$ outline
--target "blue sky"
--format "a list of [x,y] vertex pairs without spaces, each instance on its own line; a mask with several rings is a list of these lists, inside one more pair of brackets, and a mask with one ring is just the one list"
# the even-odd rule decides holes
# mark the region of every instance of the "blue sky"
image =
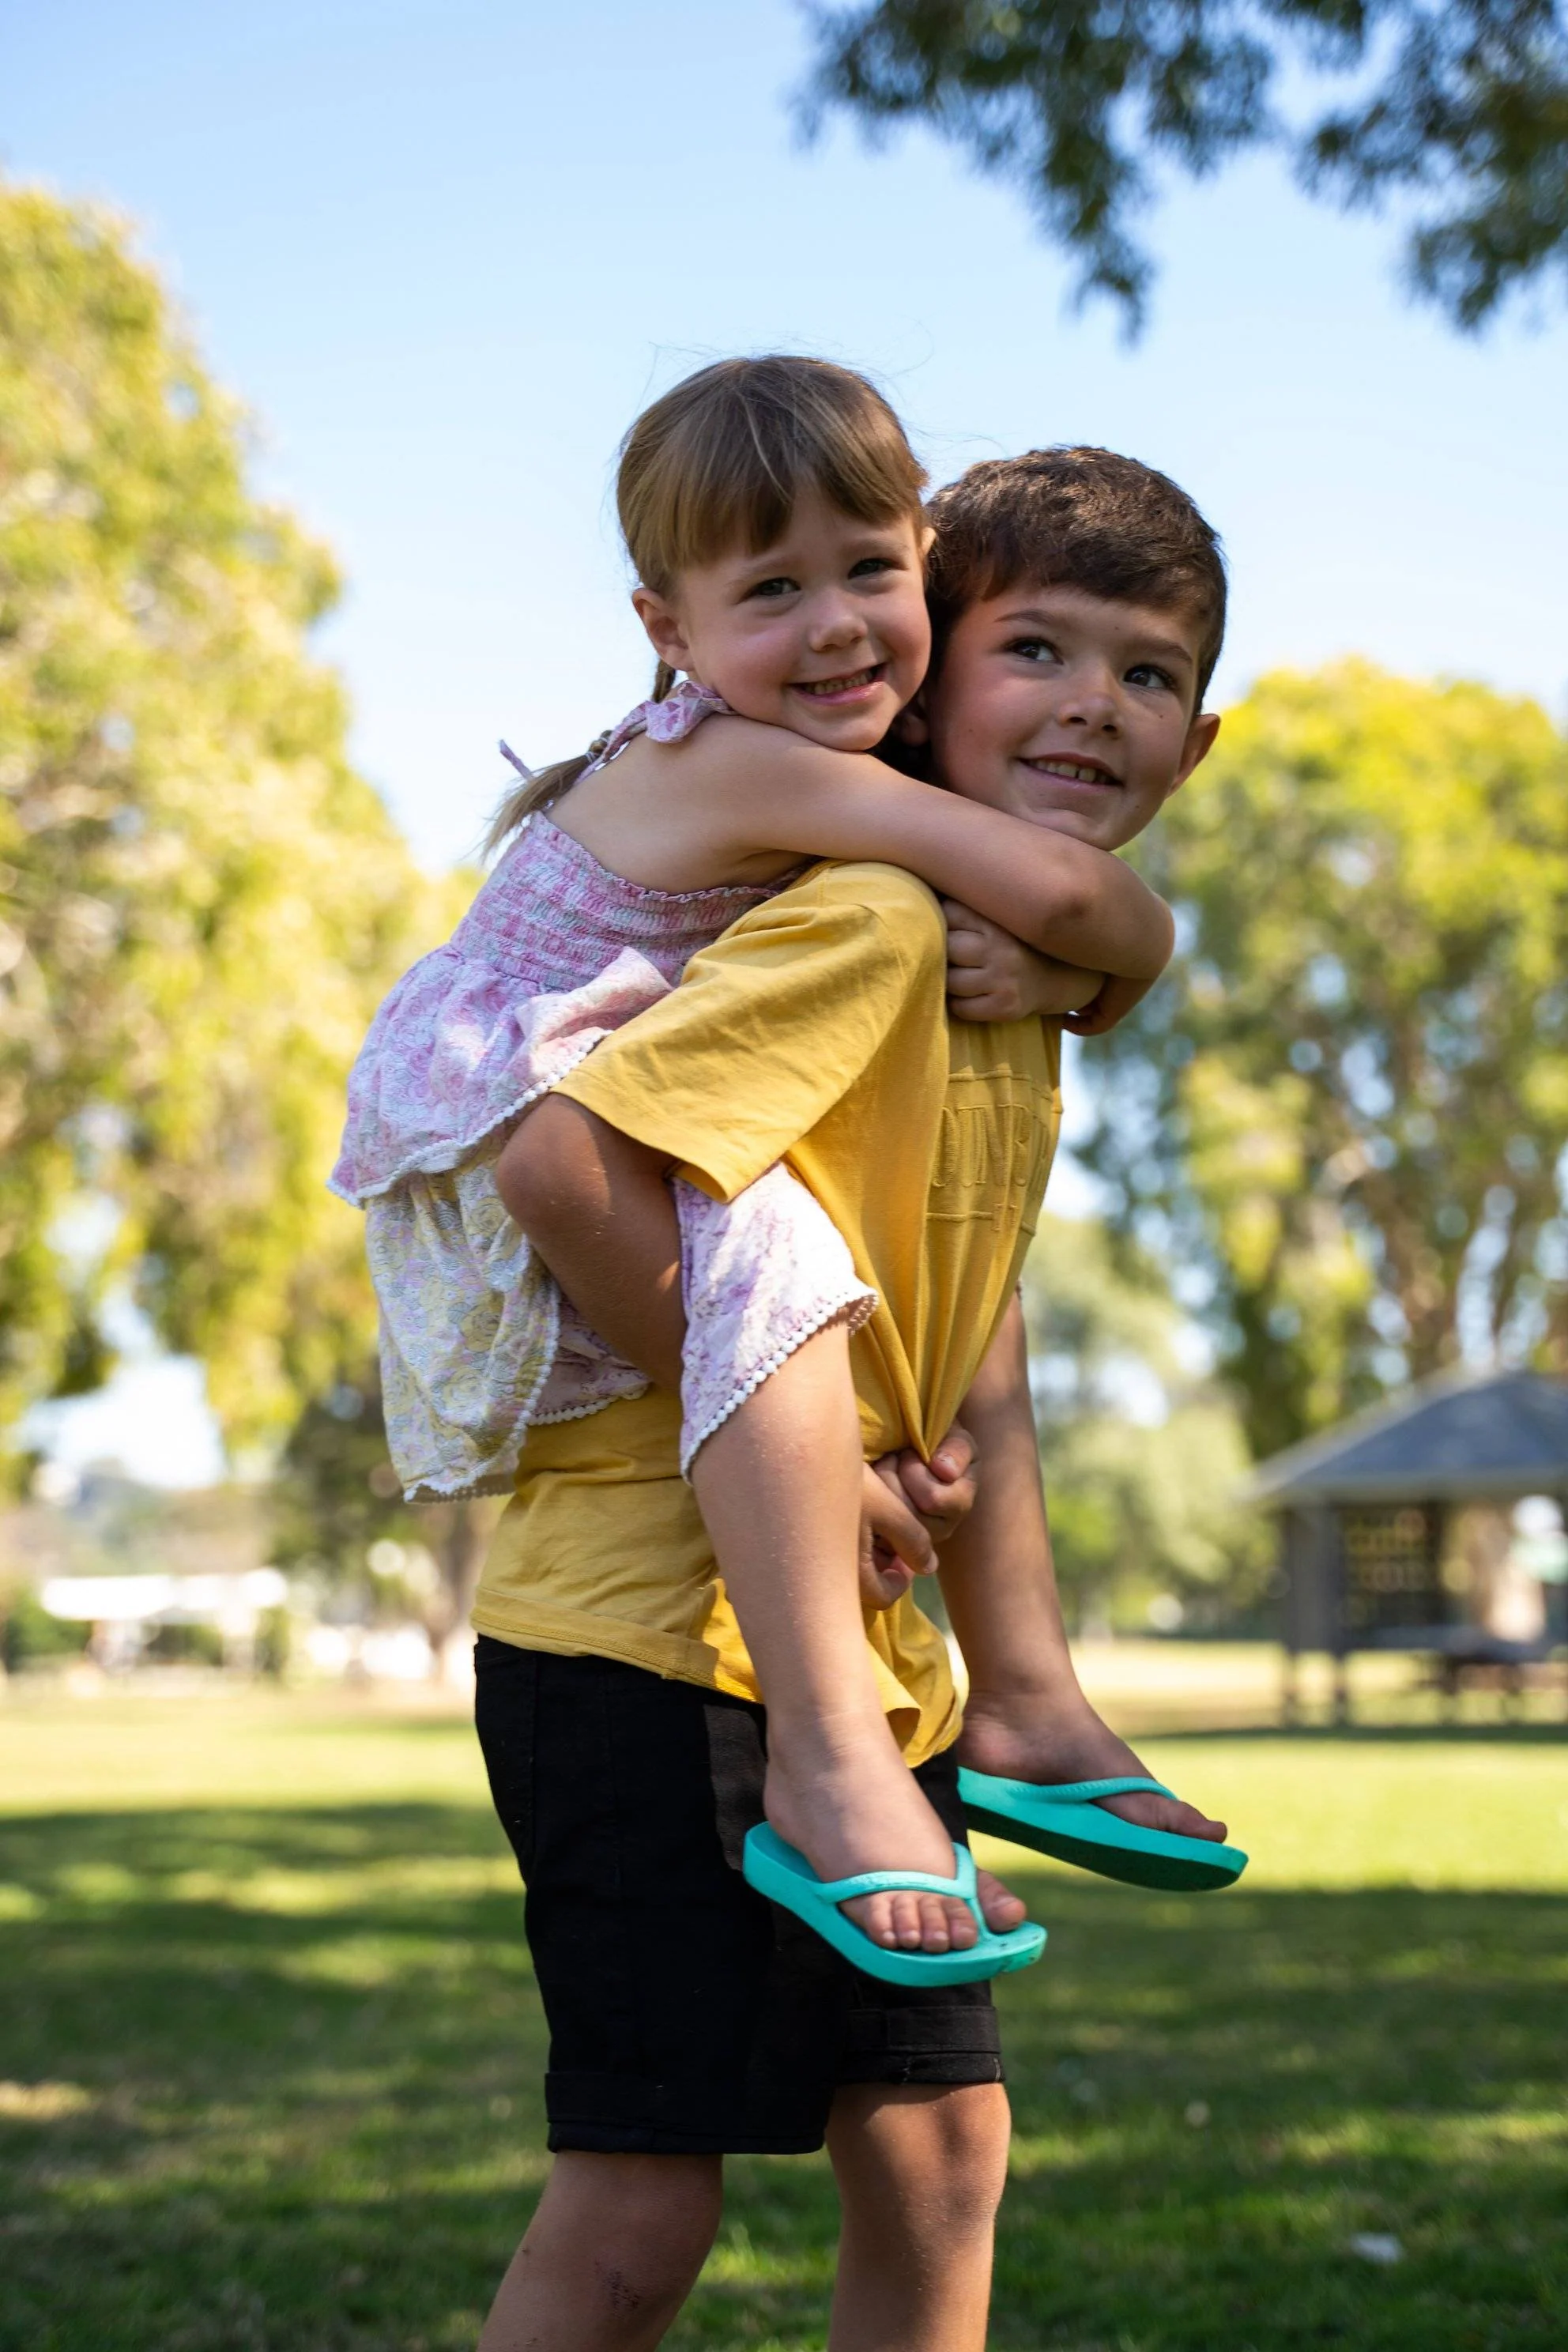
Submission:
[[1067,268],[1036,236],[1016,198],[922,133],[870,154],[847,124],[803,148],[787,105],[807,56],[804,19],[790,0],[579,0],[572,9],[476,0],[270,0],[268,6],[0,0],[0,164],[124,212],[176,293],[210,365],[257,417],[258,477],[336,548],[349,593],[321,641],[353,691],[357,755],[430,864],[468,852],[502,783],[499,733],[536,762],[575,749],[644,692],[649,666],[629,611],[607,496],[616,441],[644,400],[710,355],[776,345],[813,349],[869,367],[900,406],[938,479],[981,456],[1055,440],[1102,441],[1162,465],[1194,491],[1229,545],[1236,619],[1215,698],[1234,698],[1260,670],[1359,651],[1405,673],[1474,675],[1563,710],[1568,684],[1567,322],[1514,315],[1472,343],[1399,296],[1390,228],[1310,207],[1269,163],[1175,191],[1150,226],[1163,265],[1148,334],[1130,348],[1104,309],[1071,314]]

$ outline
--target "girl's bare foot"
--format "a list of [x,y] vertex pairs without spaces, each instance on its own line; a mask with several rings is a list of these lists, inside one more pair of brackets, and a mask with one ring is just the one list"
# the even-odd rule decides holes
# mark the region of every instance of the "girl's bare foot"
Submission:
[[[883,1717],[868,1723],[811,1724],[791,1738],[770,1718],[770,1755],[764,1794],[766,1816],[778,1834],[805,1855],[821,1879],[832,1880],[872,1870],[907,1869],[951,1878],[953,1870],[952,1842],[900,1756]],[[961,1899],[912,1891],[862,1896],[841,1906],[845,1914],[883,1948],[933,1953],[969,1950],[978,1938],[973,1916]],[[1006,1932],[1022,1923],[1026,1906],[990,1874],[981,1874],[977,1890],[982,1913],[994,1932]]]
[[[966,1700],[963,1730],[956,1750],[959,1762],[974,1770],[1046,1786],[1116,1777],[1152,1777],[1127,1743],[1119,1738],[1080,1695],[1066,1706],[1058,1694],[972,1691]],[[1182,1801],[1144,1792],[1099,1800],[1103,1808],[1144,1827],[1218,1843],[1226,1839],[1226,1827]]]

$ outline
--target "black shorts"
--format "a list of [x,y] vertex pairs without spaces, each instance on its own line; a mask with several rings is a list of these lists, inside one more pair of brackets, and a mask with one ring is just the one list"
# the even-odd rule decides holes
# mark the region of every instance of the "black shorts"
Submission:
[[[551,2149],[685,2154],[805,2152],[821,2147],[833,2091],[843,2084],[970,2084],[1003,2080],[997,2020],[987,1982],[927,1990],[886,1985],[854,1969],[803,1923],[754,1893],[741,1875],[742,1837],[762,1817],[765,1716],[760,1706],[615,1661],[528,1651],[482,1635],[477,1643],[477,1725],[495,1802],[526,1883],[526,1930],[551,2033],[546,2096]],[[920,1767],[916,1775],[952,1836],[964,1836],[954,1766],[946,1755]]]

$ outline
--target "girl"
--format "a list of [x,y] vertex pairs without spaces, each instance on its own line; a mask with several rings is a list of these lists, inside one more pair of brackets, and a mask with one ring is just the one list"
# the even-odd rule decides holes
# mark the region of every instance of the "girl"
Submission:
[[[819,361],[770,357],[704,369],[649,409],[626,436],[617,483],[619,515],[638,582],[633,599],[660,660],[654,696],[584,756],[529,780],[502,812],[492,840],[511,845],[449,945],[416,966],[384,1005],[351,1081],[351,1118],[334,1187],[367,1208],[369,1250],[382,1307],[384,1387],[393,1454],[411,1496],[504,1489],[530,1423],[581,1417],[647,1385],[573,1316],[496,1194],[495,1162],[521,1116],[607,1033],[664,993],[695,951],[816,857],[896,863],[1062,961],[1059,1011],[1110,994],[1130,1003],[1162,968],[1171,940],[1167,912],[1118,860],[853,757],[879,744],[921,683],[931,645],[922,585],[924,478],[891,411],[863,378]],[[829,1710],[801,1673],[813,1632],[854,1584],[862,1481],[847,1338],[875,1303],[836,1232],[805,1190],[776,1168],[727,1207],[678,1181],[688,1314],[682,1451],[770,1710],[768,1816],[825,1878],[879,1868],[952,1881],[953,1847],[892,1746],[868,1663],[846,1657]],[[875,1892],[847,1905],[861,1968],[888,1975],[926,1960],[982,1976],[1006,1963],[1012,1949],[962,1897]],[[747,790],[747,748],[758,725],[799,739],[787,797]],[[808,1502],[792,1509],[786,1458],[825,1465]],[[737,1036],[735,1119],[744,1123],[744,1038]]]

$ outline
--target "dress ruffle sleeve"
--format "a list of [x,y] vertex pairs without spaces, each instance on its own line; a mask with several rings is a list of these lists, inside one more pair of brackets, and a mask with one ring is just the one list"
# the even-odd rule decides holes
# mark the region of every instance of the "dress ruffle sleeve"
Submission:
[[877,1292],[858,1278],[848,1245],[812,1194],[780,1163],[724,1204],[681,1180],[674,1187],[682,1245],[682,1283],[687,1318],[682,1388],[681,1472],[687,1475],[698,1449],[806,1339],[837,1320],[857,1330],[876,1309]]
[[362,1208],[410,1175],[450,1172],[568,1073],[600,1040],[669,992],[656,965],[636,949],[625,948],[598,975],[570,990],[541,993],[511,972],[447,946],[423,958],[395,987],[379,1010],[350,1078],[348,1120],[331,1189]]

